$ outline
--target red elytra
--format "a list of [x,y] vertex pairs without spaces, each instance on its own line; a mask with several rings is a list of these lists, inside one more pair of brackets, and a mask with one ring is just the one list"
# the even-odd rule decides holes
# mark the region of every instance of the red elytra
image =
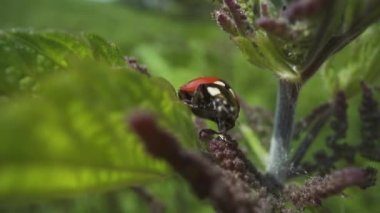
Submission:
[[213,83],[217,81],[221,81],[221,79],[216,77],[201,77],[194,79],[187,83],[181,87],[180,88],[181,91],[183,91],[187,92],[192,93],[196,91],[199,85]]

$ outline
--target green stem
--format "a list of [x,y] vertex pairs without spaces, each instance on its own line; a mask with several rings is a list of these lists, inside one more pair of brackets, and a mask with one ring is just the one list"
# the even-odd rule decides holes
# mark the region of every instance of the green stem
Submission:
[[294,116],[296,107],[299,90],[300,85],[296,83],[284,80],[279,80],[278,85],[277,101],[275,119],[274,127],[271,140],[269,159],[267,170],[269,174],[273,176],[279,183],[283,183],[286,177],[287,170],[289,146],[292,135],[293,123]]

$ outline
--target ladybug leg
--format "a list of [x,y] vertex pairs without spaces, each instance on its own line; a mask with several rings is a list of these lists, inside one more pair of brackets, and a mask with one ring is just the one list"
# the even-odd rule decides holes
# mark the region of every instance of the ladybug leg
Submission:
[[199,139],[203,141],[207,141],[205,142],[209,141],[215,137],[215,135],[219,134],[219,133],[211,129],[203,129],[199,131]]
[[223,141],[225,141],[232,140],[231,136],[222,132],[218,132],[214,130],[210,129],[201,129],[199,133],[199,138],[201,141],[208,142],[211,140],[216,139]]

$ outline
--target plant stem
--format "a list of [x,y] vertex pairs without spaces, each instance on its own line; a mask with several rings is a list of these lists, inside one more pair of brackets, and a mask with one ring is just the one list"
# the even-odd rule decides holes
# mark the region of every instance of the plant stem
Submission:
[[285,80],[280,79],[278,83],[277,101],[274,127],[271,140],[270,153],[268,165],[267,169],[268,173],[274,177],[279,183],[283,183],[286,177],[287,169],[289,146],[292,135],[293,122],[295,111],[299,90],[300,85],[296,83]]

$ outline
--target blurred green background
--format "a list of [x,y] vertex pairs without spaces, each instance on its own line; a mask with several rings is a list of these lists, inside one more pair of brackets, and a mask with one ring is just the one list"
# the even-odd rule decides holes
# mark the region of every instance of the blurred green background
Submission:
[[[206,0],[91,0],[0,0],[0,29],[7,30],[16,28],[40,30],[52,29],[78,34],[84,32],[95,33],[116,44],[125,55],[136,57],[141,63],[146,64],[153,75],[168,79],[177,88],[182,84],[196,77],[208,75],[218,76],[228,81],[234,88],[239,95],[252,105],[263,106],[273,111],[275,102],[276,80],[271,73],[259,70],[248,63],[244,57],[229,39],[227,35],[222,32],[211,18],[212,4]],[[0,212],[116,212],[120,211],[131,212],[146,212],[150,209],[141,198],[129,189],[104,194],[100,193],[94,193],[79,195],[72,199],[44,201],[36,201],[32,203],[0,203]],[[168,212],[212,212],[212,208],[206,203],[200,201],[192,195],[185,182],[175,177],[167,181],[148,185],[148,189],[166,205]],[[347,194],[329,199],[326,208],[318,209],[319,211],[344,212],[374,212],[380,205],[377,201],[380,197],[378,192],[380,188],[376,186],[360,194],[358,189],[348,190]],[[315,106],[329,99],[331,93],[325,87],[321,75],[316,75],[304,88],[299,101],[297,117],[301,117]],[[351,107],[349,112],[353,115],[350,123],[357,123],[356,107]],[[357,139],[359,126],[352,130],[351,138]],[[353,106],[357,106],[358,96],[352,99]],[[320,147],[323,140],[321,137]]]

